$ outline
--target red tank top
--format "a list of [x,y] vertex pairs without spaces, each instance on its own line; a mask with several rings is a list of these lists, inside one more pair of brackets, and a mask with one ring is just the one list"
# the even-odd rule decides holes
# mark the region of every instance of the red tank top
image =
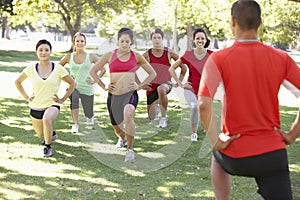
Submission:
[[112,57],[109,64],[110,73],[119,72],[135,72],[137,69],[137,62],[133,51],[130,51],[130,58],[126,61],[122,61],[118,58],[117,53],[117,49],[113,51]]
[[197,59],[194,54],[194,50],[189,50],[191,51],[186,51],[184,55],[180,58],[183,64],[185,64],[188,66],[189,70],[188,82],[190,82],[192,86],[192,88],[191,90],[196,94],[198,93],[200,81],[201,78],[204,65],[210,54],[214,52],[210,50],[207,50],[207,54],[200,60]]
[[147,94],[149,94],[153,92],[159,85],[166,82],[171,81],[171,74],[169,73],[169,69],[171,65],[169,60],[168,53],[168,48],[166,47],[165,46],[164,51],[161,57],[157,57],[152,54],[152,48],[148,50],[149,60],[149,62],[155,71],[156,71],[157,75],[153,81],[151,83],[151,91],[147,91]]

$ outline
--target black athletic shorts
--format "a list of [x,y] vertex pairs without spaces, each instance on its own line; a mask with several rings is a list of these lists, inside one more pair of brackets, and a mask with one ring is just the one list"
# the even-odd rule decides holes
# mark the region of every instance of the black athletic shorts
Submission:
[[109,93],[108,92],[107,103],[107,107],[112,125],[117,125],[122,123],[124,119],[124,109],[127,104],[132,104],[135,108],[137,107],[139,98],[138,95],[137,91],[132,91],[125,94],[120,95],[116,95]]
[[[155,90],[151,93],[152,94],[147,95],[147,105],[150,105],[160,97],[158,97],[158,93],[157,89]],[[173,86],[170,82],[167,82],[163,83],[160,85],[165,84],[169,86],[169,90],[168,90],[167,94],[169,94]]]
[[[43,119],[43,115],[44,115],[46,109],[44,110],[38,110],[30,109],[30,116],[32,116],[34,118],[39,119]],[[52,105],[51,107],[55,107],[59,109],[57,110],[60,110],[60,106],[56,105]]]
[[258,188],[258,192],[264,199],[273,200],[293,200],[292,195],[290,179],[290,174],[288,164],[288,159],[286,150],[282,149],[255,156],[248,157],[242,158],[232,158],[218,151],[214,151],[213,154],[217,161],[227,173],[233,175],[250,177],[254,177],[259,189]]

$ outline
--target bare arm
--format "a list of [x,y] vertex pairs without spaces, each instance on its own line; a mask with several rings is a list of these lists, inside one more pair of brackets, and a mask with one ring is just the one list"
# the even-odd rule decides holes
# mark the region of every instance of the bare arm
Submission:
[[61,66],[65,66],[66,64],[70,62],[70,54],[68,54],[64,56],[59,62],[59,63]]
[[[101,79],[101,78],[105,72],[106,71],[104,66],[107,62],[108,64],[112,54],[111,52],[107,52],[109,53],[104,54],[93,66],[90,71],[90,75],[93,79],[94,81],[98,83],[99,86],[105,90],[108,90],[105,87],[105,85]],[[101,76],[98,75],[98,72],[101,71],[100,74]]]
[[[171,75],[178,85],[179,86],[181,87],[185,87],[182,83],[183,77],[184,77],[187,70],[187,67],[186,66],[182,64],[181,59],[177,59],[177,61],[173,63],[169,69],[169,71]],[[178,67],[181,67],[181,72],[179,78],[177,76],[176,72],[175,72]],[[187,88],[191,88],[190,84],[189,86],[190,87],[186,86]]]
[[148,63],[150,61],[148,51],[147,51],[143,53],[143,56],[146,60]]
[[227,147],[231,142],[233,140],[239,137],[241,135],[237,134],[232,136],[228,136],[224,134],[219,134],[219,131],[217,123],[215,114],[213,108],[213,100],[209,97],[201,96],[200,95],[198,99],[199,111],[200,119],[204,129],[206,130],[209,139],[212,146],[214,150],[219,150],[227,148]]
[[67,98],[71,95],[74,90],[76,86],[74,79],[69,75],[68,75],[64,77],[63,78],[62,80],[69,84],[69,87],[65,94],[62,98],[59,98],[56,94],[54,100],[59,103],[62,103],[67,100]]
[[24,98],[25,100],[30,101],[31,101],[33,97],[30,97],[26,92],[22,84],[22,83],[27,77],[27,75],[23,72],[22,72],[19,77],[15,80],[15,84],[18,90]]
[[143,56],[138,53],[135,53],[138,64],[140,66],[145,70],[148,74],[147,78],[142,82],[138,84],[138,89],[140,89],[144,87],[144,86],[149,84],[156,76],[156,72],[155,71],[152,67],[146,60]]
[[[183,79],[187,71],[187,67],[181,62],[179,55],[175,52],[173,50],[169,49],[169,57],[175,61],[175,63],[180,60],[180,63],[176,63],[179,65],[176,67],[180,67],[181,69],[179,77],[180,82],[182,82]],[[176,78],[175,80],[178,84],[180,83],[176,81]],[[171,75],[173,76],[172,73]]]
[[274,129],[281,134],[283,138],[287,145],[288,144],[292,144],[300,135],[300,107],[298,110],[297,116],[289,131],[287,132],[284,131],[276,127]]

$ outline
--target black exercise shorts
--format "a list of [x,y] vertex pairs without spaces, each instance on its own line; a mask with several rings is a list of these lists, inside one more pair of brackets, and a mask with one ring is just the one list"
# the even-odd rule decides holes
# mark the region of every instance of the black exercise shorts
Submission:
[[[44,115],[46,109],[44,110],[38,110],[30,109],[30,116],[37,119],[43,119],[43,115]],[[57,110],[60,110],[60,106],[56,105],[52,105],[51,107],[55,107],[59,109]]]
[[214,151],[213,154],[217,161],[227,173],[233,175],[250,177],[254,177],[259,189],[258,188],[258,192],[264,199],[273,200],[293,200],[292,195],[290,179],[290,174],[288,166],[288,159],[286,150],[282,149],[266,153],[260,155],[242,158],[232,158],[218,151]]
[[[155,89],[151,94],[147,95],[147,105],[150,105],[159,98],[158,96],[158,92],[156,87],[156,91]],[[173,86],[171,83],[167,82],[163,83],[160,85],[164,84],[168,85],[169,89],[167,93],[168,94],[169,94]]]

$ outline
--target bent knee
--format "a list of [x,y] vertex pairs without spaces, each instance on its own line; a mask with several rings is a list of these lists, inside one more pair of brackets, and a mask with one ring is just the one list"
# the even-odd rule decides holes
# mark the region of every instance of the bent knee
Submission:
[[135,107],[133,105],[129,104],[127,104],[124,108],[124,116],[134,117],[133,116],[135,111]]

